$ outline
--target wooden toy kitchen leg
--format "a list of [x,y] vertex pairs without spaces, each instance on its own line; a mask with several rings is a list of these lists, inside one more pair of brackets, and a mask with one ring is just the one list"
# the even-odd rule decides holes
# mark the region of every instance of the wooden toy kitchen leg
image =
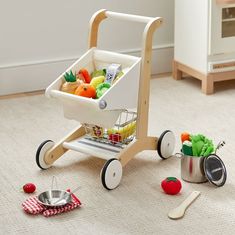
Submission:
[[68,149],[64,148],[63,145],[64,142],[68,142],[78,138],[86,134],[85,129],[83,126],[79,126],[81,127],[77,128],[70,133],[65,137],[57,143],[51,148],[47,151],[46,151],[44,156],[42,156],[44,161],[45,165],[50,166],[65,153]]
[[214,90],[214,77],[210,74],[205,74],[179,62],[175,60],[173,62],[173,73],[172,75],[175,80],[181,80],[182,78],[183,73],[185,73],[195,78],[196,78],[202,82],[201,86],[202,92],[208,95],[211,94],[213,94]]
[[183,75],[182,71],[178,68],[178,63],[174,60],[173,59],[172,68],[173,68],[172,71],[173,69],[172,75],[175,80],[181,80]]
[[214,86],[213,75],[212,77],[209,73],[207,76],[206,74],[203,78],[202,76],[202,86],[201,88],[203,93],[207,94],[207,95],[215,93],[214,92]]

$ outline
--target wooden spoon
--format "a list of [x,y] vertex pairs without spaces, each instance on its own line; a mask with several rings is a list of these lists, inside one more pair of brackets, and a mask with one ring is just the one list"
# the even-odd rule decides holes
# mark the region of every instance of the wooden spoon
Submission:
[[200,192],[198,191],[193,191],[179,206],[172,210],[168,213],[168,217],[172,219],[179,219],[183,217],[187,208],[191,205],[194,200],[200,195]]

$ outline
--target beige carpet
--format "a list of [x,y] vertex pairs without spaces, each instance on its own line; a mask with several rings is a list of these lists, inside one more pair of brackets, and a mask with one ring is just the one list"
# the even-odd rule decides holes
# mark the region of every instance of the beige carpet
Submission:
[[[42,95],[0,100],[0,183],[1,187],[0,200],[0,234],[81,234],[94,235],[119,234],[126,235],[135,234],[234,234],[235,224],[235,132],[235,82],[229,82],[216,84],[216,93],[210,96],[206,96],[200,92],[200,83],[194,79],[186,79],[182,81],[174,81],[171,77],[151,80],[151,94],[149,131],[150,135],[158,136],[166,129],[172,130],[178,139],[175,151],[179,151],[180,145],[179,136],[181,132],[202,133],[213,139],[216,143],[221,140],[225,140],[227,145],[218,152],[226,165],[228,173],[228,179],[224,187],[216,188],[207,183],[201,184],[192,184],[184,182],[181,194],[177,196],[169,196],[163,193],[160,187],[161,180],[168,176],[180,177],[179,159],[173,157],[165,161],[161,160],[155,151],[146,151],[139,154],[124,168],[124,175],[120,186],[112,191],[108,191],[103,188],[99,177],[100,171],[105,162],[100,159],[94,158],[72,151],[66,154],[56,162],[52,168],[46,171],[40,171],[35,162],[35,153],[39,144],[46,139],[51,139],[57,141],[77,125],[76,122],[64,119],[61,107],[57,100],[46,98]],[[54,174],[59,181],[59,186],[64,189],[81,186],[80,191],[76,193],[83,203],[83,208],[49,218],[41,216],[29,216],[22,211],[21,204],[28,196],[21,191],[22,185],[27,182],[34,182],[37,186],[37,193],[49,189]],[[168,219],[167,214],[169,210],[175,207],[193,190],[201,190],[201,195],[189,209],[183,219],[176,221]]]

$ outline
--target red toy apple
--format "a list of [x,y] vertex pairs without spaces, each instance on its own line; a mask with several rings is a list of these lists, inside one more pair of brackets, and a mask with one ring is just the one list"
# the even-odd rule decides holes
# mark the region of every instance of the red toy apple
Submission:
[[168,177],[161,182],[161,186],[165,193],[171,195],[175,195],[179,193],[182,187],[180,180],[179,180],[175,177]]
[[36,190],[36,186],[32,183],[28,183],[24,185],[23,188],[24,192],[27,193],[32,193]]

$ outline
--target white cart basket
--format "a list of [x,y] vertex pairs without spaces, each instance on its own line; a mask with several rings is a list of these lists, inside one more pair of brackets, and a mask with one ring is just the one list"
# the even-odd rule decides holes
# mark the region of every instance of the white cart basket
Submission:
[[58,78],[47,88],[46,93],[47,97],[56,97],[62,101],[64,110],[64,114],[66,118],[76,120],[82,123],[87,123],[109,128],[113,126],[117,120],[121,112],[125,109],[137,107],[139,83],[140,71],[140,64],[141,58],[97,49],[95,48],[91,48],[69,68],[65,72],[72,70],[73,74],[82,68],[86,68],[89,73],[100,68],[105,68],[112,63],[121,64],[124,74],[103,96],[98,99],[95,99],[78,96],[60,91],[60,88],[63,82],[64,73]]

